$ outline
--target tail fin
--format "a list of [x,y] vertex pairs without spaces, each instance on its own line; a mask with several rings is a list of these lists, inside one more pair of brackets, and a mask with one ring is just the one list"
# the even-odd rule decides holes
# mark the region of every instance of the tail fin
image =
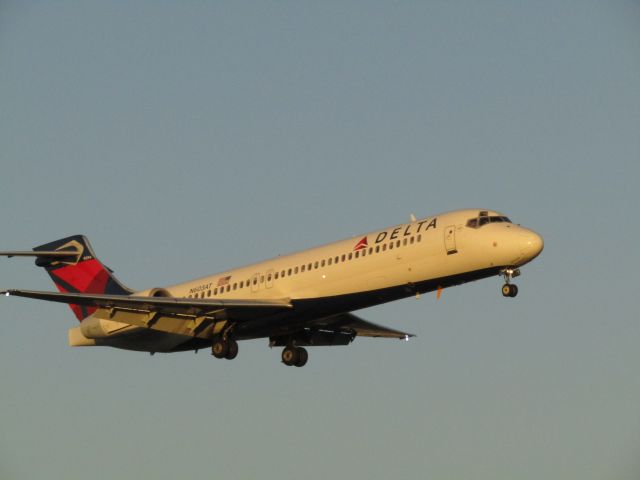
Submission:
[[[60,292],[81,293],[92,293],[122,295],[129,295],[134,292],[127,288],[116,279],[111,270],[104,266],[96,257],[87,238],[81,235],[74,235],[33,248],[34,252],[43,251],[72,251],[74,255],[67,257],[59,257],[43,256],[36,259],[36,265],[45,268]],[[95,307],[70,304],[69,306],[80,321],[95,312]]]

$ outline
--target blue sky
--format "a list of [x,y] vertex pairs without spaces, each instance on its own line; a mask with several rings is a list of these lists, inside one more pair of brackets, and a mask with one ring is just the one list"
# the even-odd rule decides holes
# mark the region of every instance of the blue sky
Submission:
[[[637,182],[640,172],[640,8],[636,2],[133,2],[3,2],[0,6],[0,212],[3,249],[26,249],[73,233],[87,234],[99,256],[125,284],[139,289],[170,284],[407,220],[462,207],[494,208],[545,236],[543,255],[523,270],[518,299],[504,301],[499,277],[445,291],[440,302],[432,294],[361,311],[366,319],[418,334],[410,343],[360,338],[348,347],[312,349],[304,369],[285,368],[265,341],[243,342],[234,362],[215,361],[207,352],[154,355],[104,349],[70,349],[65,332],[76,323],[67,307],[9,297],[0,301],[0,477],[4,479],[125,479],[209,476],[231,478],[473,479],[636,479],[640,470],[640,326],[637,315]],[[29,261],[0,261],[0,288],[54,289],[47,276]]]

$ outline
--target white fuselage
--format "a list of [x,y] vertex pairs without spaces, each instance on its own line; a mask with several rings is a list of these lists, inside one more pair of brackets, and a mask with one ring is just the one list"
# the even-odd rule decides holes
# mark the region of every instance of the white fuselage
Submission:
[[[479,216],[480,209],[469,209],[450,212],[371,232],[347,239],[160,289],[149,289],[135,294],[141,296],[158,294],[175,297],[213,299],[290,299],[294,307],[287,315],[268,320],[285,322],[306,321],[315,316],[330,315],[345,312],[498,274],[504,269],[521,266],[536,257],[544,247],[541,237],[531,230],[506,221],[498,221],[474,227],[467,226],[470,220]],[[127,335],[144,328],[123,325],[109,320],[101,320],[106,336]],[[180,334],[162,338],[162,351],[186,341]],[[251,331],[252,325],[250,321],[246,323],[246,339],[260,335]],[[496,211],[484,211],[488,217],[506,218]]]

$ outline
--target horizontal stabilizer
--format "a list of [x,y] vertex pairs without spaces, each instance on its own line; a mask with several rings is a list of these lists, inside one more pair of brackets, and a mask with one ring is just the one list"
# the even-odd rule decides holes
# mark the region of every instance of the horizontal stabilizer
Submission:
[[67,258],[76,257],[81,253],[76,250],[63,251],[57,250],[59,251],[0,251],[0,256],[5,256],[9,258],[14,257],[27,257],[50,258]]

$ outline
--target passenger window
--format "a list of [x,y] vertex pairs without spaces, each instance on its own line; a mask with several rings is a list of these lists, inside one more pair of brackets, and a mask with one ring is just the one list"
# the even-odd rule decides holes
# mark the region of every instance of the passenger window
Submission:
[[394,247],[394,242],[390,242],[389,245],[389,249],[393,249]]
[[288,276],[291,276],[292,274],[292,270],[293,269],[289,268],[287,274],[288,272]]
[[346,256],[344,253],[341,258],[341,261],[344,262],[345,262],[346,258]]
[[321,267],[324,267],[325,266],[325,262],[324,258],[321,262]]
[[332,260],[334,259],[330,258],[328,260],[328,264],[329,266],[332,265]]
[[373,247],[369,247],[369,255],[373,254],[373,249],[374,251]]
[[212,294],[211,290],[208,290],[207,293],[207,297],[211,297],[211,292]]
[[299,268],[297,265],[294,270],[294,273],[297,274],[298,274]]
[[334,263],[337,263],[335,264],[339,263],[339,256],[336,256],[334,260]]
[[217,296],[218,290],[216,287],[214,290],[214,297],[216,294]]
[[375,248],[375,252],[378,253],[380,252],[380,247],[378,244]]
[[273,277],[277,280],[279,277],[279,272],[275,272],[275,277]]
[[357,251],[355,253],[355,258],[359,258],[359,253],[361,252]]
[[314,269],[318,269],[319,265],[319,263],[317,260],[314,264]]
[[361,251],[362,253],[363,258],[365,256],[366,256],[367,251],[368,250],[364,249]]
[[302,265],[301,268],[300,272],[301,270],[301,272],[305,272],[306,265]]
[[417,238],[417,242],[421,242],[422,236],[421,234],[418,234]]
[[353,254],[351,253],[348,254],[348,259],[351,260],[352,260],[353,256]]
[[386,243],[382,245],[382,250],[383,252],[386,251],[387,247],[387,244]]
[[311,270],[312,268],[312,263],[309,263],[308,266],[308,270]]
[[233,286],[233,290],[236,290],[237,288],[237,283],[234,283]]
[[405,238],[403,240],[403,246],[407,246],[408,240],[409,239]]
[[398,239],[396,242],[396,247],[400,247],[401,243],[400,239],[399,241]]

